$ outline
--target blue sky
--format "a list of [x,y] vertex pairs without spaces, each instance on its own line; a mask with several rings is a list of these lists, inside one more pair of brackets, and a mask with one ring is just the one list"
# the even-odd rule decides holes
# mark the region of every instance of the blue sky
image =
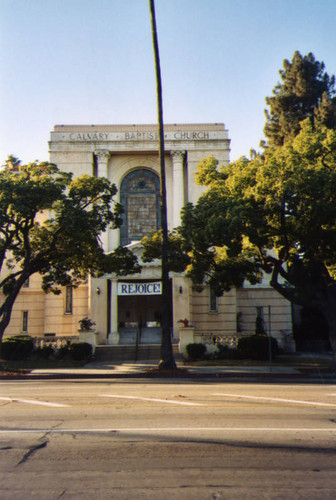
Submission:
[[[0,166],[11,152],[25,162],[48,159],[48,135],[55,124],[99,124],[156,123],[155,80],[148,0],[0,0]],[[296,49],[303,55],[313,52],[317,60],[324,61],[329,75],[336,73],[336,0],[155,0],[162,71],[164,119],[166,123],[224,122],[229,131],[232,161],[248,153],[251,147],[258,148],[264,124],[265,99],[278,81],[283,59],[291,59]]]

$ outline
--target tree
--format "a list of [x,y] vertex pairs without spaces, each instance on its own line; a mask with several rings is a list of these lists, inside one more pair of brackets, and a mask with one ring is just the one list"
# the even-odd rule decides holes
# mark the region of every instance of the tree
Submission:
[[264,131],[268,146],[281,146],[300,132],[300,122],[309,117],[313,125],[315,123],[317,107],[322,106],[319,112],[319,121],[331,128],[335,128],[336,120],[335,77],[330,77],[325,71],[325,63],[317,61],[312,53],[305,56],[296,51],[291,62],[286,59],[283,63],[283,68],[280,72],[282,82],[277,84],[273,90],[273,96],[265,98],[270,111],[265,110],[266,120]]
[[0,288],[3,295],[3,301],[0,307],[0,342],[10,320],[13,306],[22,287],[31,275],[38,273],[42,276],[42,287],[45,292],[60,293],[60,286],[71,284],[75,286],[87,279],[88,274],[98,276],[106,272],[114,272],[125,275],[140,270],[135,257],[127,249],[117,248],[113,253],[105,254],[101,246],[100,234],[110,226],[117,228],[121,223],[121,205],[112,202],[117,188],[104,178],[97,178],[86,175],[73,179],[71,174],[59,171],[55,165],[46,162],[21,165],[18,170],[7,163],[7,168],[0,172]]
[[197,288],[209,283],[219,295],[233,287],[241,287],[246,280],[255,285],[261,280],[263,274],[269,277],[270,285],[292,303],[309,306],[322,312],[328,324],[330,341],[335,356],[336,354],[336,131],[320,126],[314,129],[308,119],[302,123],[302,130],[296,138],[282,147],[266,149],[265,153],[251,160],[242,157],[236,163],[219,168],[215,159],[211,156],[201,162],[197,178],[198,182],[207,187],[207,191],[201,196],[195,205],[189,204],[182,211],[182,226],[178,229],[180,237],[180,253],[187,254],[189,261],[186,272]]
[[5,170],[15,171],[19,171],[21,163],[21,161],[16,157],[12,154],[8,155],[8,156],[4,166],[3,164],[3,168],[7,169]]
[[160,169],[160,176],[161,198],[160,202],[161,216],[161,230],[162,238],[161,257],[162,279],[162,329],[161,352],[161,359],[159,364],[159,368],[164,369],[176,369],[171,340],[171,318],[170,295],[169,279],[168,260],[168,240],[167,217],[166,186],[164,147],[163,111],[162,100],[162,93],[161,74],[159,52],[155,13],[154,0],[149,0],[152,35],[156,79],[158,123],[159,151]]

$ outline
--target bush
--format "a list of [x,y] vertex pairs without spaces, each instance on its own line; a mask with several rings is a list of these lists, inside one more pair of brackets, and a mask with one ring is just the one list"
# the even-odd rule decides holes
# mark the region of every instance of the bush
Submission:
[[92,354],[92,348],[91,344],[84,342],[75,342],[71,344],[70,345],[68,349],[70,355],[73,360],[78,361],[85,361],[91,358]]
[[191,343],[186,346],[187,353],[190,360],[198,360],[203,358],[206,351],[206,347],[205,344],[199,343]]
[[36,348],[35,353],[38,358],[47,359],[49,359],[52,355],[54,353],[54,349],[49,345],[44,345],[46,346]]
[[57,360],[62,360],[66,357],[69,352],[69,348],[68,345],[65,345],[55,349],[54,354],[54,358]]
[[28,358],[32,354],[34,347],[34,343],[31,337],[26,335],[19,335],[17,336],[10,337],[3,339],[1,346],[1,357],[5,360],[22,360]]
[[217,346],[218,348],[217,359],[223,360],[228,359],[241,359],[241,355],[239,351],[235,348],[230,348],[226,345],[218,344]]
[[[248,337],[244,337],[239,339],[237,349],[242,358],[249,358],[253,360],[267,360],[269,356],[269,338],[265,335],[261,335],[255,334]],[[275,357],[278,352],[278,347],[277,340],[271,336],[271,350],[272,358]]]

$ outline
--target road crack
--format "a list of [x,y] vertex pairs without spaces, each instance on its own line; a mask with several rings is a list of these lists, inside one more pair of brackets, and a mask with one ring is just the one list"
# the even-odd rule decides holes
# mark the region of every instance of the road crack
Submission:
[[50,440],[46,439],[42,442],[36,445],[29,448],[28,450],[17,464],[17,466],[21,465],[29,460],[30,457],[37,451],[41,449],[46,447],[48,445],[49,441]]

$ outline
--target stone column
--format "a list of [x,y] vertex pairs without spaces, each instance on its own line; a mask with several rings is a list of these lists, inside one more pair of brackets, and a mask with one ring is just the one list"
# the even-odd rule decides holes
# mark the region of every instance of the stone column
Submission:
[[[97,166],[97,177],[103,177],[108,178],[108,161],[110,156],[110,152],[106,150],[96,150],[95,153],[97,160],[98,165]],[[103,233],[101,235],[101,239],[103,248],[106,253],[109,249],[108,240],[108,229]]]
[[98,168],[97,176],[100,177],[104,177],[108,178],[108,161],[110,156],[110,152],[106,150],[98,150],[94,152],[97,158]]
[[179,226],[181,222],[180,215],[181,210],[184,205],[184,188],[183,165],[183,160],[185,155],[185,151],[171,151],[171,154],[173,162],[173,227]]
[[118,305],[117,284],[117,280],[111,280],[111,293],[110,316],[110,325],[111,330],[108,337],[108,344],[115,345],[119,344],[119,340],[118,323]]

